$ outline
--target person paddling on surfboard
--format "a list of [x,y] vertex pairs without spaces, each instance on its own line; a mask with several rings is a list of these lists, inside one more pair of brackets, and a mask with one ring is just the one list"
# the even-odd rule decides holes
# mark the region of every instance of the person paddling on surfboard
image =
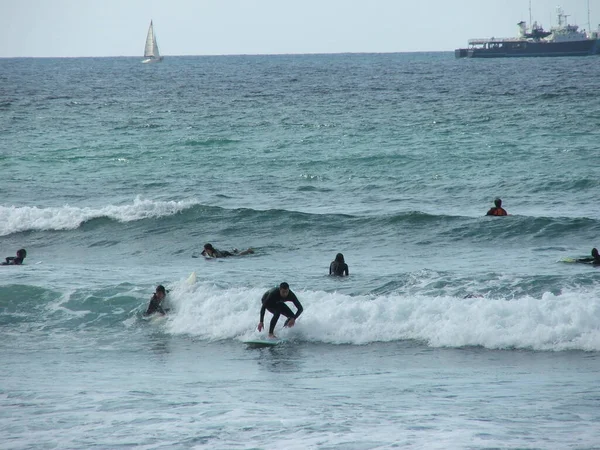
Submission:
[[204,244],[204,248],[200,255],[209,258],[217,258],[233,256],[238,256],[255,253],[252,248],[239,252],[236,248],[231,252],[226,251],[222,251],[214,248],[210,243]]
[[16,254],[16,257],[5,257],[5,262],[1,264],[3,265],[22,265],[27,253],[25,249],[19,249]]
[[161,304],[166,296],[166,291],[164,285],[158,285],[154,294],[151,299],[147,310],[144,314],[144,316],[148,316],[152,314],[157,313],[165,316],[166,312],[162,307]]
[[[261,332],[264,327],[264,321],[265,311],[268,310],[273,314],[269,328],[269,338],[277,338],[274,334],[275,327],[281,314],[288,318],[283,327],[293,327],[296,319],[300,316],[303,311],[303,307],[294,293],[289,288],[289,284],[283,281],[279,286],[270,290],[265,292],[261,300],[262,304],[260,312],[260,321],[258,325],[258,331]],[[297,310],[295,315],[291,310],[284,302],[292,301]]]
[[600,265],[600,256],[599,252],[597,248],[593,248],[591,251],[591,257],[576,259],[576,262],[588,263],[592,263],[594,265]]
[[486,215],[490,216],[506,216],[508,215],[507,211],[503,208],[502,207],[502,201],[499,197],[494,200],[495,207],[491,208],[486,214]]

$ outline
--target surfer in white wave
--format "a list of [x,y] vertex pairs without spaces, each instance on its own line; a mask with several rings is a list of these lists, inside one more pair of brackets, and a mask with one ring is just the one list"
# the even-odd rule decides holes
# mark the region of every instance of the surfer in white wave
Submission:
[[147,310],[144,314],[144,316],[148,316],[157,313],[163,315],[165,315],[167,311],[163,308],[161,304],[166,296],[166,291],[164,285],[158,285],[154,294],[151,299]]
[[[296,319],[300,316],[303,311],[303,307],[294,293],[289,288],[289,284],[283,281],[279,286],[264,293],[262,300],[262,306],[260,312],[260,320],[258,326],[258,332],[262,331],[264,327],[264,316],[267,309],[273,314],[269,328],[269,338],[277,338],[274,334],[274,329],[281,314],[287,317],[284,327],[293,327]],[[284,302],[292,301],[297,310],[295,315],[291,310]]]

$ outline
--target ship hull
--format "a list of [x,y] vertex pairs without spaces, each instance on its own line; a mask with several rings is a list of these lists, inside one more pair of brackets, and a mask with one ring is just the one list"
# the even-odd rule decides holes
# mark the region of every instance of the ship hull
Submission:
[[518,57],[553,57],[586,56],[600,53],[600,41],[593,39],[588,40],[564,42],[542,42],[520,41],[500,41],[488,44],[488,47],[475,47],[459,49],[455,49],[455,58],[495,58]]
[[143,60],[142,63],[146,64],[151,63],[158,63],[163,61],[163,57],[161,56],[157,58],[151,57],[153,58],[148,58]]

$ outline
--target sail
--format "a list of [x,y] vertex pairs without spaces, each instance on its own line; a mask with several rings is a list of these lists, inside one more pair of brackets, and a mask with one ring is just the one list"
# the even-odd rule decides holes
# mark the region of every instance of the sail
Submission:
[[160,56],[158,48],[154,34],[153,25],[152,21],[151,21],[148,32],[145,45],[144,56],[146,58],[159,58]]
[[154,57],[159,58],[161,58],[160,55],[157,43],[157,41],[154,37],[153,44],[153,51]]

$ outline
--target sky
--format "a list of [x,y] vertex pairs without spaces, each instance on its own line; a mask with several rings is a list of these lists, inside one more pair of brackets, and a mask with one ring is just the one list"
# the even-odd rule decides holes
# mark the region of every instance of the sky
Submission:
[[[141,56],[149,23],[152,18],[162,55],[211,55],[382,52],[450,51],[466,46],[469,38],[512,37],[517,35],[517,23],[522,20],[529,22],[529,0],[118,0],[0,0],[0,57],[64,57]],[[531,0],[532,16],[547,29],[556,24],[556,6],[560,4],[572,23],[588,30],[588,1],[590,8],[591,29],[597,29],[600,22],[600,0]]]

